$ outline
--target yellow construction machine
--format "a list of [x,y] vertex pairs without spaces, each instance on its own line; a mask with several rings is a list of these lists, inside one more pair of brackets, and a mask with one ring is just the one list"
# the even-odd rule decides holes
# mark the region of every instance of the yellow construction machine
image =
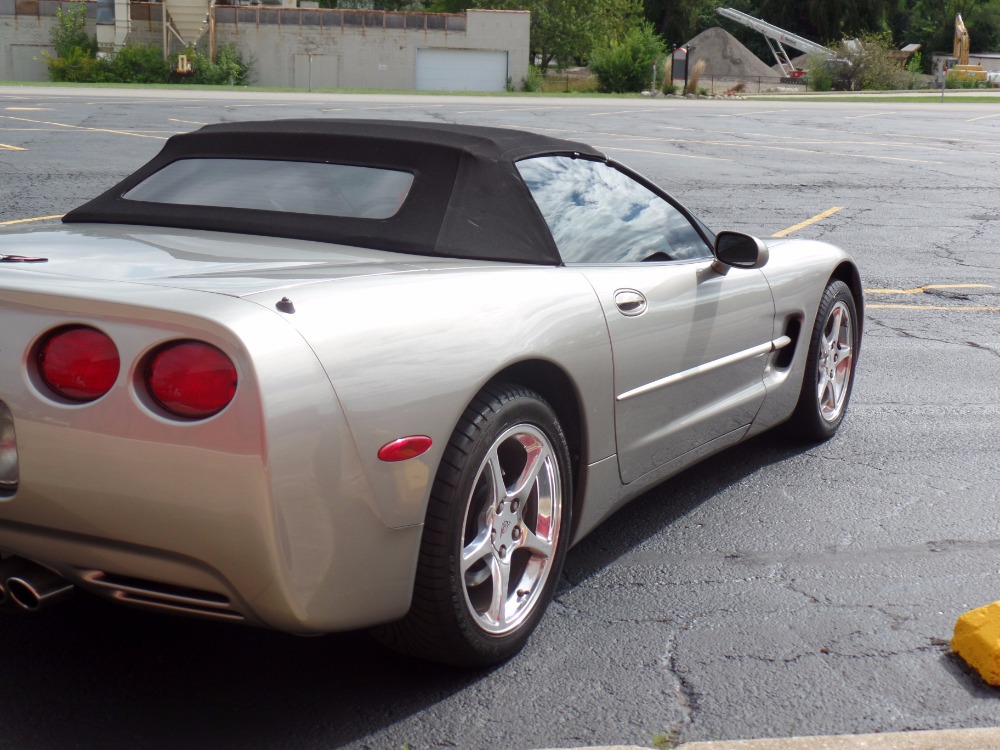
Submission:
[[947,70],[947,77],[957,81],[964,81],[987,82],[987,72],[981,65],[969,65],[970,38],[960,13],[956,15],[953,53],[956,63]]

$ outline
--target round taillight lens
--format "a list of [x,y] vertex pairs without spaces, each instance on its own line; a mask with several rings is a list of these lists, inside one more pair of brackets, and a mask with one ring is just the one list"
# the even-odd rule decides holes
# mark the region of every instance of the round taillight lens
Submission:
[[235,394],[237,383],[236,368],[230,359],[216,347],[202,342],[186,341],[169,344],[159,349],[148,361],[145,372],[146,385],[151,396],[165,410],[177,416],[189,418],[206,418],[219,412],[231,402]]
[[85,402],[96,400],[108,392],[116,381],[120,367],[120,359],[116,346],[108,336],[99,330],[84,326],[73,326],[56,330],[43,341],[37,356],[38,370],[44,383],[58,395],[71,400]]

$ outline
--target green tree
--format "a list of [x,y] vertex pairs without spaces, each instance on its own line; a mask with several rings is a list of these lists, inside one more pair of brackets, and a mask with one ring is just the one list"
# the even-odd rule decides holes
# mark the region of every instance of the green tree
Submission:
[[892,27],[896,43],[919,43],[922,47],[925,72],[929,72],[932,53],[951,53],[953,49],[955,16],[961,14],[970,36],[971,52],[993,51],[1000,48],[1000,0],[918,0],[912,2],[906,12],[894,17]]
[[474,0],[468,7],[496,9],[527,10],[531,11],[531,36],[530,43],[532,58],[537,57],[543,71],[553,64],[564,67],[576,61],[586,60],[597,44],[623,39],[630,30],[638,26],[642,19],[642,6],[640,0]]
[[665,39],[676,45],[682,45],[701,32],[709,28],[720,25],[722,18],[715,12],[715,8],[722,5],[737,7],[737,9],[755,15],[751,10],[736,2],[715,2],[711,0],[644,0],[645,16]]
[[92,37],[86,33],[86,7],[83,2],[69,5],[66,9],[60,8],[56,9],[56,24],[50,35],[51,42],[56,52],[55,57],[45,53],[50,80],[60,82],[107,81],[110,74],[104,61],[96,59],[97,44],[96,36]]
[[864,33],[878,33],[889,30],[889,21],[894,12],[905,6],[904,0],[808,0],[804,2],[789,0],[760,0],[759,9],[762,19],[822,44],[839,42],[843,38],[855,38]]
[[991,52],[1000,49],[1000,3],[992,2],[976,8],[967,25],[970,35],[970,45],[973,52]]
[[471,4],[466,0],[432,0],[425,5],[427,12],[450,13],[460,13],[465,11]]
[[91,56],[95,56],[97,48],[96,36],[92,37],[86,33],[86,5],[82,2],[69,5],[66,9],[60,8],[56,9],[56,16],[57,22],[51,33],[51,42],[58,56],[65,58],[73,55],[73,50],[78,49]]
[[662,70],[662,62],[667,53],[664,42],[655,32],[651,24],[645,22],[639,26],[630,29],[622,40],[611,40],[606,44],[593,51],[590,60],[590,69],[598,78],[600,91],[616,93],[638,92],[649,86],[652,81],[652,69],[654,62],[658,64],[658,72]]
[[837,58],[829,63],[835,88],[850,90],[889,90],[903,87],[905,78],[903,61],[895,53],[895,46],[890,33],[886,31],[881,33],[863,33],[859,38],[842,42],[833,48]]

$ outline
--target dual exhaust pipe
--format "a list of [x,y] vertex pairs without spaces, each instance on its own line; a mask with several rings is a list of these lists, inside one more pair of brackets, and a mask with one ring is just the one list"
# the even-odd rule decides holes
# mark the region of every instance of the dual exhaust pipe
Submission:
[[72,584],[48,568],[21,557],[10,557],[0,561],[0,605],[14,605],[26,611],[36,611],[69,595],[74,588]]

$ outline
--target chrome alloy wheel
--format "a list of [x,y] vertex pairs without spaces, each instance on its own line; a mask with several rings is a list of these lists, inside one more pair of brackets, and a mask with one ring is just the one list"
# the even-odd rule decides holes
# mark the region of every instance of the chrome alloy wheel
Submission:
[[839,418],[844,408],[850,388],[850,383],[853,371],[853,348],[854,336],[852,315],[847,305],[839,300],[832,306],[825,322],[818,350],[816,385],[819,410],[822,418],[829,422],[833,422]]
[[526,620],[539,602],[551,571],[558,546],[564,502],[559,464],[552,444],[542,431],[530,424],[516,424],[506,430],[495,440],[480,465],[466,508],[460,564],[460,571],[468,613],[482,630],[492,635],[501,635],[511,632]]

